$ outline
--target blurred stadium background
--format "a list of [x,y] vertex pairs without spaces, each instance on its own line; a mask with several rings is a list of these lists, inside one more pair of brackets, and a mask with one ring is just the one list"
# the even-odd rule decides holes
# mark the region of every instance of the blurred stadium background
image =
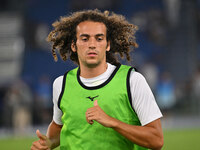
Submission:
[[[68,70],[76,66],[70,61],[64,62],[61,60],[55,63],[51,55],[50,46],[45,40],[50,30],[52,29],[51,24],[61,16],[67,15],[71,12],[84,9],[92,9],[97,8],[101,10],[109,10],[124,15],[130,22],[139,26],[139,30],[136,35],[139,46],[134,52],[131,52],[132,60],[129,64],[135,66],[146,78],[150,86],[163,113],[162,123],[165,137],[165,145],[163,149],[170,150],[186,149],[195,150],[199,150],[200,146],[198,142],[200,138],[200,0],[101,0],[97,1],[93,0],[61,0],[57,1],[53,0],[0,0],[0,149],[5,150],[19,150],[28,149],[35,138],[35,131],[38,127],[45,134],[48,123],[52,120],[52,83],[56,77],[63,74]],[[124,64],[128,62],[121,60]]]

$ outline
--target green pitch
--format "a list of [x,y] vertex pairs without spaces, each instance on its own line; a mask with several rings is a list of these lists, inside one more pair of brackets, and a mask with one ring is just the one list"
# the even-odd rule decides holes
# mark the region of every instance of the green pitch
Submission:
[[[164,131],[164,139],[165,143],[163,149],[161,150],[199,150],[200,148],[199,140],[200,138],[200,129],[189,129],[185,130],[170,130]],[[36,138],[26,137],[19,137],[21,138],[13,137],[9,137],[11,138],[0,139],[0,149],[5,150],[30,150],[31,145],[34,140],[36,140]],[[59,148],[58,148],[54,150],[59,150]]]
[[184,130],[183,129],[179,130],[172,130],[164,131],[164,146],[162,150],[200,150],[200,143],[199,145],[200,139],[200,129],[188,129]]
[[[0,139],[0,149],[3,150],[30,150],[31,148],[31,144],[32,146],[33,141],[37,140],[37,138],[25,137],[18,137],[20,138],[14,137],[9,137],[11,138]],[[55,150],[59,150],[59,148],[55,148],[57,149],[53,149]]]

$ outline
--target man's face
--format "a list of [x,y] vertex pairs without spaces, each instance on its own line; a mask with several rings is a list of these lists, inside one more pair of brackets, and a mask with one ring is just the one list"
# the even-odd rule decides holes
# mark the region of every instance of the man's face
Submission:
[[74,52],[77,52],[80,66],[83,65],[87,67],[93,67],[97,66],[102,63],[105,63],[106,61],[106,51],[109,51],[110,49],[110,44],[111,43],[107,42],[106,35],[106,27],[103,23],[99,22],[88,21],[84,21],[79,24],[76,29],[77,35],[76,47],[73,43],[71,47]]

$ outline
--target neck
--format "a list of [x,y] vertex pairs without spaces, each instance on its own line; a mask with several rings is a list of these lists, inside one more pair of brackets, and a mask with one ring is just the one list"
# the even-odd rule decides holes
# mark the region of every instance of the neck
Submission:
[[95,66],[91,66],[89,67],[84,65],[80,65],[80,76],[84,78],[92,78],[100,75],[106,71],[107,67],[108,66],[106,62],[105,63],[101,63],[101,64]]

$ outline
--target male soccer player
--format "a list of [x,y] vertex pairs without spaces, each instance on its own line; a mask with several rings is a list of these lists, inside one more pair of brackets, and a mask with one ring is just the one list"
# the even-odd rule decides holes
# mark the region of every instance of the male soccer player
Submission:
[[162,115],[156,103],[153,95],[144,77],[133,68],[129,66],[119,64],[116,58],[116,53],[120,56],[125,56],[129,61],[130,57],[129,54],[130,46],[137,47],[135,39],[135,32],[137,28],[135,25],[128,23],[124,17],[113,13],[109,15],[108,11],[103,13],[98,10],[88,10],[74,13],[67,17],[63,17],[58,21],[53,24],[54,28],[50,33],[48,37],[48,41],[53,43],[52,52],[55,60],[57,61],[56,48],[64,61],[69,57],[73,61],[77,63],[78,67],[69,71],[55,80],[53,86],[53,94],[54,110],[53,119],[48,128],[46,135],[42,135],[39,130],[35,131],[39,139],[32,144],[31,150],[47,150],[52,149],[60,145],[60,150],[137,150],[147,149],[160,150],[163,145],[163,134],[160,119]]

